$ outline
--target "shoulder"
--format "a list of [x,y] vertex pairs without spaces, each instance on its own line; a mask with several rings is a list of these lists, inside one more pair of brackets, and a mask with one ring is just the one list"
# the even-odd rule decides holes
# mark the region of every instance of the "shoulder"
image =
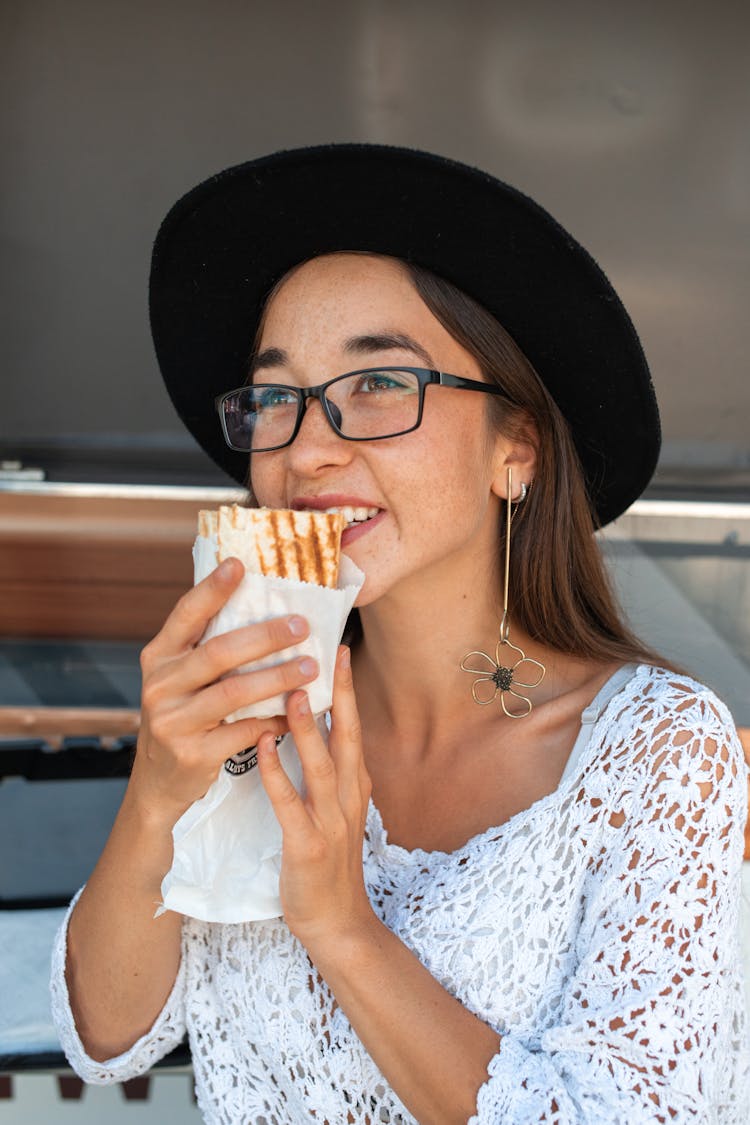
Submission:
[[686,742],[690,736],[702,736],[740,745],[733,719],[726,705],[710,688],[689,676],[659,667],[641,665],[628,686],[626,707],[631,721],[643,730],[644,735],[652,739],[674,738],[677,743]]
[[618,745],[615,754],[621,766],[621,776],[627,776],[629,784],[644,791],[660,790],[663,795],[669,794],[681,803],[694,797],[703,804],[719,803],[723,799],[738,810],[746,804],[748,768],[733,719],[727,707],[710,688],[688,676],[657,667],[642,665],[621,694],[611,746]]

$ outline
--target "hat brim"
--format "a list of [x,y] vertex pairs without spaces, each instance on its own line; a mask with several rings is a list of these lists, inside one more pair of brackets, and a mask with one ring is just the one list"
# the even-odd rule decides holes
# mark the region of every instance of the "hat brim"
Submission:
[[282,152],[231,168],[200,184],[175,204],[162,224],[154,246],[150,284],[150,318],[157,357],[170,396],[183,422],[210,457],[236,481],[245,483],[248,457],[226,447],[214,405],[215,396],[244,382],[253,341],[267,292],[291,267],[311,257],[338,250],[361,250],[395,256],[428,268],[471,295],[501,323],[529,359],[569,423],[596,518],[602,526],[623,512],[642,492],[655,470],[660,446],[659,415],[648,367],[633,324],[609,281],[591,256],[539,205],[515,189],[476,169],[425,152],[377,145],[335,145]]

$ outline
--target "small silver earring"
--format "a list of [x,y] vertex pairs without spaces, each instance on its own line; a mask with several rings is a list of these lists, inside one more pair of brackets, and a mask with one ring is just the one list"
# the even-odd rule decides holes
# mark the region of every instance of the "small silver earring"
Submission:
[[527,485],[522,482],[520,486],[520,491],[519,495],[516,499],[516,502],[519,503],[523,502],[526,498],[527,494]]

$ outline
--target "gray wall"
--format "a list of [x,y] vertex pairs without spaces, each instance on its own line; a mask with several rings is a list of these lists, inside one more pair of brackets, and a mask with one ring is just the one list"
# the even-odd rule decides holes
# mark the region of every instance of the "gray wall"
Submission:
[[750,185],[750,87],[747,82],[750,6],[726,0],[521,3],[461,0],[259,0],[5,0],[0,9],[0,142],[4,159],[0,213],[3,327],[0,342],[0,455],[40,443],[138,444],[189,459],[190,449],[159,380],[147,330],[146,283],[151,242],[162,216],[177,196],[215,170],[276,148],[335,140],[371,140],[416,145],[482,166],[538,198],[593,252],[619,289],[644,340],[664,412],[664,468],[692,465],[715,469],[750,469],[750,381],[747,376]]

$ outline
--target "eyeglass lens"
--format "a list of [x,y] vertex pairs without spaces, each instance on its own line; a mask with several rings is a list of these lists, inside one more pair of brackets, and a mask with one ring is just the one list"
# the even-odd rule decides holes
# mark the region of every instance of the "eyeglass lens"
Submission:
[[[375,439],[395,435],[416,426],[419,416],[419,379],[414,372],[398,369],[354,373],[335,380],[326,388],[325,396],[332,419],[342,436],[350,438]],[[289,441],[296,427],[300,399],[294,388],[275,385],[257,385],[243,388],[223,400],[223,414],[229,443],[236,449],[258,452],[282,445]]]

